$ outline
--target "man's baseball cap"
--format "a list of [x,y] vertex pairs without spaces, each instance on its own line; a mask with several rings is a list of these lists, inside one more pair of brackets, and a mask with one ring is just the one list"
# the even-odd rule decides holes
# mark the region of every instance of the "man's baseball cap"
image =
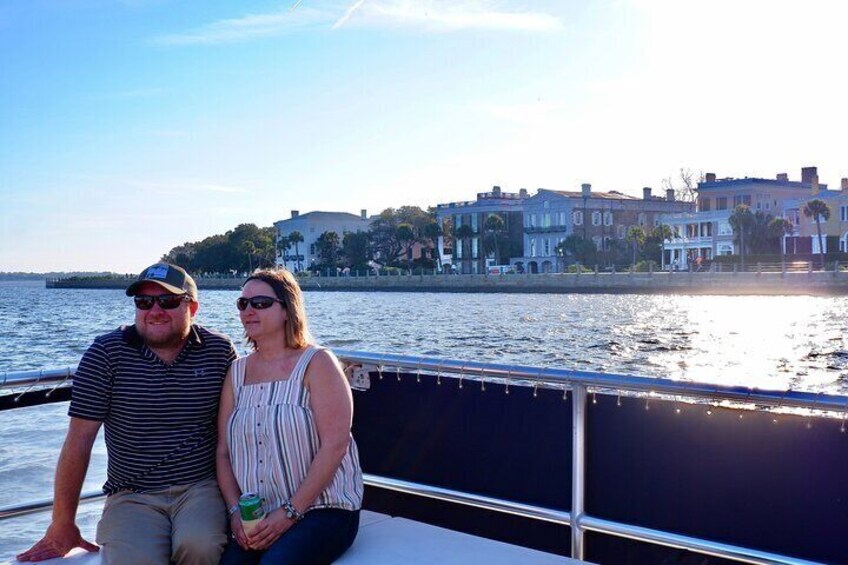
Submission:
[[178,266],[165,263],[157,263],[147,268],[139,274],[138,279],[126,289],[126,296],[135,296],[143,283],[148,282],[157,284],[169,292],[176,294],[185,294],[189,296],[192,301],[197,301],[197,287],[195,281],[185,270]]

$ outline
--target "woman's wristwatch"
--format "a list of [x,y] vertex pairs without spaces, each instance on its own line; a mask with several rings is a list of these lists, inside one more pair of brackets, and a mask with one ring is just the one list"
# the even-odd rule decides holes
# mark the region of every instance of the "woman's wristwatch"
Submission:
[[239,506],[237,502],[236,504],[235,504],[228,508],[227,512],[228,518],[230,518],[239,510]]
[[285,501],[282,506],[286,513],[286,517],[294,521],[295,523],[299,521],[305,516],[300,512],[292,505],[291,501]]

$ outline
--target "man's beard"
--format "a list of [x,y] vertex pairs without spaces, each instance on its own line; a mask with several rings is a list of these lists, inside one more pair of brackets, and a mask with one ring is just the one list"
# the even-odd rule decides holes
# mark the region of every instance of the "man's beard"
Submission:
[[149,347],[156,348],[167,348],[176,347],[182,344],[184,340],[188,337],[190,330],[188,326],[182,331],[179,329],[175,329],[167,334],[158,336],[154,336],[148,335],[146,331],[139,327],[138,331],[145,344]]

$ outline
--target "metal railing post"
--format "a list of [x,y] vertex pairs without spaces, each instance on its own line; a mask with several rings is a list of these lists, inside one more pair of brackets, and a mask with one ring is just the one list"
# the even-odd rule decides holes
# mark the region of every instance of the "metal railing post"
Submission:
[[585,448],[586,424],[587,386],[578,384],[573,387],[572,398],[573,405],[572,412],[572,495],[570,515],[571,519],[571,558],[583,560],[585,551],[584,544],[584,529],[580,522],[584,514],[585,482],[585,463],[586,455]]

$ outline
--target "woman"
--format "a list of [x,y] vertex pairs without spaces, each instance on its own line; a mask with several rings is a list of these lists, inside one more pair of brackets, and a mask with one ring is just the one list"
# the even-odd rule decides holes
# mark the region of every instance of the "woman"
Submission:
[[[232,363],[222,391],[218,420],[217,472],[219,485],[228,508],[232,535],[220,563],[331,563],[352,544],[358,530],[363,484],[356,446],[351,436],[352,398],[349,385],[336,358],[331,353],[310,343],[302,294],[294,277],[285,270],[266,270],[254,272],[243,285],[237,307],[252,353]],[[238,510],[239,495],[250,492],[262,497],[266,516],[247,535]]]

